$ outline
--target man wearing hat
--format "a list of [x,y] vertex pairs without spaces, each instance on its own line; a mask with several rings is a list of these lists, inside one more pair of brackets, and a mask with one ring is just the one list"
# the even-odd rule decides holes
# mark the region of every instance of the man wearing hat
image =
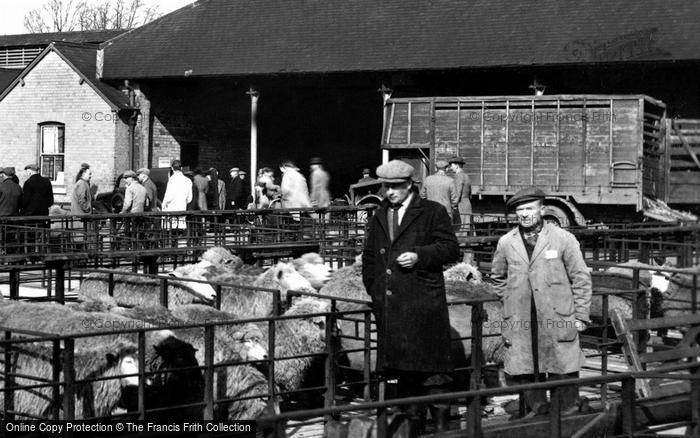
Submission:
[[0,169],[0,216],[13,216],[18,214],[19,212],[22,195],[22,190],[18,184],[12,178],[15,174],[14,167],[7,167]]
[[[591,277],[583,258],[578,242],[572,234],[556,226],[543,221],[543,202],[546,194],[534,187],[521,190],[506,202],[507,208],[515,211],[519,225],[499,240],[492,262],[492,276],[497,292],[503,303],[504,323],[501,328],[506,351],[505,364],[506,380],[510,385],[530,383],[538,381],[577,378],[584,359],[579,342],[579,332],[583,331],[588,323],[592,289]],[[544,414],[549,410],[545,391],[525,391],[524,396],[529,416]],[[577,386],[562,388],[562,412],[569,414],[577,411],[580,403]]]
[[[280,186],[281,200],[281,204],[282,208],[290,208],[294,209],[311,207],[311,203],[306,179],[299,171],[298,167],[292,161],[285,161],[279,166],[282,173],[282,178]],[[293,216],[295,220],[300,220],[300,214],[294,212]]]
[[28,177],[23,186],[23,193],[21,205],[21,210],[20,214],[23,216],[49,216],[49,208],[53,205],[54,201],[53,189],[50,180],[42,176],[38,172],[38,166],[34,164],[28,164],[24,169]]
[[[363,282],[371,298],[373,312],[377,322],[378,338],[377,370],[398,380],[397,392],[400,397],[416,396],[447,391],[451,380],[447,375],[453,368],[450,344],[450,325],[444,285],[443,266],[459,259],[459,247],[446,209],[438,203],[421,198],[414,189],[412,179],[413,167],[401,160],[393,160],[377,168],[376,173],[386,190],[386,197],[371,219],[362,257],[362,272]],[[429,407],[438,429],[446,428],[450,407],[440,403]],[[420,425],[424,416],[424,406],[410,406],[408,413]]]
[[444,206],[451,221],[453,206],[457,206],[458,200],[453,179],[446,175],[447,162],[443,160],[438,160],[435,165],[436,167],[436,173],[425,178],[421,191],[421,197],[437,202]]
[[362,172],[362,178],[359,179],[357,183],[359,183],[358,184],[372,181],[372,182],[376,180],[370,176],[370,169],[368,168],[364,168]]
[[310,175],[311,185],[310,196],[311,204],[316,207],[328,207],[331,202],[331,198],[329,190],[330,177],[327,171],[323,170],[322,159],[315,157],[310,160]]
[[227,191],[226,209],[228,210],[243,209],[246,207],[239,204],[240,200],[245,192],[245,187],[244,180],[240,176],[240,169],[237,167],[232,167],[229,172],[231,177]]
[[[162,211],[185,211],[188,204],[193,200],[193,184],[191,180],[183,174],[181,160],[173,160],[171,167],[172,174],[169,178],[162,205]],[[186,228],[186,221],[184,217],[180,217],[174,224],[175,228],[182,229]]]
[[465,224],[468,227],[471,222],[472,207],[470,202],[471,192],[471,181],[468,175],[462,170],[465,163],[464,159],[460,157],[455,157],[449,160],[450,169],[454,172],[454,183],[457,200],[458,212],[460,213],[453,216],[453,222],[458,230],[461,224]]
[[141,184],[146,190],[146,200],[145,211],[160,211],[160,202],[158,198],[158,194],[157,187],[153,180],[150,177],[150,170],[147,168],[141,168],[136,171],[138,179]]
[[137,173],[132,170],[128,170],[123,173],[123,178],[126,184],[126,188],[122,213],[140,213],[145,211],[145,207],[147,196],[147,191],[143,185],[139,181],[137,177]]

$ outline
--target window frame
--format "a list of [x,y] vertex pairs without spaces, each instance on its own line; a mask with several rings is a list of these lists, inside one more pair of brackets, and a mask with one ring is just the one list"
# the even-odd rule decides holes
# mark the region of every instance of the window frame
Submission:
[[[46,121],[38,124],[38,164],[40,168],[40,173],[47,178],[54,184],[64,185],[65,177],[66,156],[65,149],[65,124],[57,121]],[[45,130],[55,127],[56,131],[55,144],[53,145],[54,151],[45,152]],[[49,158],[50,162],[45,163],[45,158]],[[63,177],[59,178],[59,173],[63,173]]]

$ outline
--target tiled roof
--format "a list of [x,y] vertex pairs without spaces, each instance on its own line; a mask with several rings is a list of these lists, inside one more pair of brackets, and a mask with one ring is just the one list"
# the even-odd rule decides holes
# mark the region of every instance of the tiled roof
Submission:
[[10,85],[14,80],[22,71],[21,69],[10,69],[0,68],[0,94],[4,91],[6,87]]
[[700,17],[700,1],[669,2],[662,0],[619,0],[607,2],[595,0],[225,0],[201,0],[129,32],[106,44],[104,78],[140,78],[321,72],[378,71],[634,61],[700,59],[700,33],[696,30]]
[[[20,70],[19,76],[14,79],[10,84],[16,84],[20,78],[27,74],[36,64],[40,62],[48,52],[54,51],[73,67],[76,72],[86,81],[90,84],[95,91],[100,94],[115,110],[129,108],[129,101],[127,96],[123,92],[96,78],[96,54],[98,49],[98,45],[60,42],[56,42],[50,44],[36,59],[23,70]],[[5,89],[0,89],[0,99],[1,101],[10,90],[11,85]]]
[[125,32],[124,30],[107,30],[103,31],[80,31],[64,32],[42,33],[19,34],[13,35],[0,35],[0,47],[46,46],[52,42],[94,43],[95,44],[101,43],[113,38]]

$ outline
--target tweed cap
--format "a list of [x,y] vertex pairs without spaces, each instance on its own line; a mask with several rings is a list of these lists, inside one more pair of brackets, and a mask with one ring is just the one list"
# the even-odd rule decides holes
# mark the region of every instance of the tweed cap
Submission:
[[136,171],[137,175],[138,174],[150,175],[150,170],[147,168],[141,168]]
[[544,200],[546,195],[543,191],[535,187],[529,187],[520,190],[513,195],[506,203],[507,209],[514,209],[517,205],[538,200]]
[[135,178],[137,175],[137,173],[132,170],[128,170],[123,173],[123,178],[132,177],[130,178]]
[[446,168],[449,164],[447,161],[443,160],[437,160],[435,164],[436,168],[441,169],[442,169]]
[[247,173],[248,172],[244,170],[240,170],[239,173],[239,175],[246,175]]
[[25,166],[24,170],[26,170],[30,169],[36,172],[38,172],[39,169],[37,165],[35,164],[29,164]]
[[465,162],[464,158],[460,157],[453,157],[449,160],[449,164],[455,163],[463,165]]
[[5,167],[1,169],[0,172],[1,173],[5,174],[7,176],[11,176],[15,175],[15,168],[13,167]]
[[310,160],[310,164],[313,165],[318,165],[322,164],[322,159],[319,157],[312,157]]
[[392,160],[387,163],[379,166],[376,170],[376,173],[380,181],[388,183],[399,183],[411,181],[414,168],[406,162],[399,160]]
[[239,172],[239,168],[237,167],[232,167],[229,171],[229,173],[235,172]]

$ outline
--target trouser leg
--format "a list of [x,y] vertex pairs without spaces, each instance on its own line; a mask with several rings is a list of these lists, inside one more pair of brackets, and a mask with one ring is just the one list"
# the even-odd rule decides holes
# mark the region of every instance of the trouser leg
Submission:
[[[523,392],[523,398],[525,402],[526,412],[533,411],[539,414],[546,413],[547,403],[546,390],[529,390]],[[535,383],[535,376],[531,374],[511,375],[506,373],[505,376],[507,385],[510,386]],[[539,380],[541,382],[545,381],[545,375],[540,373]]]
[[[560,388],[561,396],[561,404],[562,410],[566,410],[578,405],[579,403],[578,385],[568,385]],[[552,381],[579,378],[579,372],[571,372],[573,373],[557,374],[550,373],[547,380]]]

